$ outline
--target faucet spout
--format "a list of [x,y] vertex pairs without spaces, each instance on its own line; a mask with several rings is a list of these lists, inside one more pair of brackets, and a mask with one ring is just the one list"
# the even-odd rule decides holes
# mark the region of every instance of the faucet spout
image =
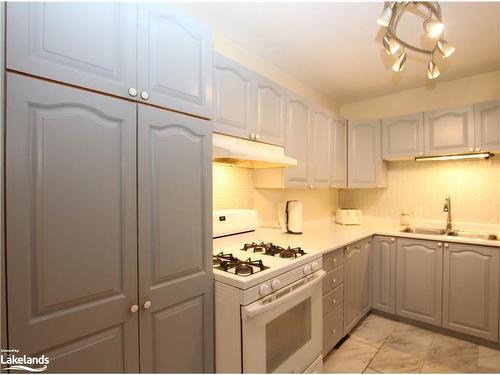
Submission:
[[448,195],[445,197],[445,201],[443,209],[444,212],[447,212],[446,231],[446,233],[450,233],[453,229],[452,228],[451,206],[451,199],[449,195]]

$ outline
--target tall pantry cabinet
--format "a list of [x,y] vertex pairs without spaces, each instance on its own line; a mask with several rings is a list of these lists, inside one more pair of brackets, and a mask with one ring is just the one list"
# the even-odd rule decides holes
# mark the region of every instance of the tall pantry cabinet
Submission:
[[[6,214],[7,302],[9,347],[28,355],[46,355],[50,357],[49,372],[213,372],[213,311],[211,249],[211,124],[198,116],[208,117],[211,97],[211,37],[207,29],[168,6],[126,3],[8,3],[7,8],[6,179]],[[197,117],[170,111],[159,107],[185,112]],[[141,47],[150,49],[141,57]],[[142,43],[137,53],[137,37]]]

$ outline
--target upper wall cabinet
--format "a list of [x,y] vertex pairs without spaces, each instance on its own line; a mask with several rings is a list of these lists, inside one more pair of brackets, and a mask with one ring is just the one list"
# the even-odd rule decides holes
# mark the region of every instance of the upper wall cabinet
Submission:
[[251,97],[253,73],[249,70],[233,61],[215,53],[214,58],[214,131],[243,138],[251,138],[251,130],[254,119],[252,119],[253,114],[252,107],[254,107],[253,99]]
[[347,188],[347,121],[340,118],[334,118],[332,121],[331,137],[332,135],[331,146],[332,147],[331,154],[331,182],[332,188]]
[[7,68],[14,70],[110,94],[150,103],[159,106],[204,117],[211,117],[212,62],[211,33],[209,29],[165,4],[109,3],[26,3],[8,3],[7,30]]
[[284,142],[284,135],[286,115],[286,90],[268,79],[223,56],[216,53],[214,67],[214,130],[221,133],[282,146]]
[[475,143],[476,151],[500,151],[500,100],[481,103],[474,105],[475,119]]
[[137,28],[137,4],[112,2],[104,3],[87,3],[25,2],[23,3],[9,3],[7,7],[7,68],[124,97],[129,97],[129,89],[136,88]]
[[294,94],[289,92],[287,102],[286,147],[287,156],[297,159],[298,164],[294,167],[289,167],[285,169],[285,187],[296,187],[303,188],[307,187],[309,180],[310,156],[310,132],[312,115],[311,107],[306,100]]
[[384,160],[399,160],[410,159],[424,154],[424,135],[423,114],[420,113],[385,119],[382,120],[382,151]]
[[331,144],[332,118],[326,110],[318,107],[313,109],[311,113],[312,116],[310,138],[310,152],[311,156],[310,167],[310,183],[311,187],[326,188],[330,186],[331,174],[332,150]]
[[212,115],[212,40],[210,28],[168,5],[159,3],[138,3],[138,41],[137,82],[139,93],[139,100],[163,107],[208,118]]
[[431,155],[461,153],[474,151],[474,116],[473,105],[424,113],[425,141],[425,155]]
[[375,120],[361,120],[357,121],[349,121],[348,128],[348,188],[378,188],[386,186],[386,167],[382,159],[381,150],[381,126],[380,121]]

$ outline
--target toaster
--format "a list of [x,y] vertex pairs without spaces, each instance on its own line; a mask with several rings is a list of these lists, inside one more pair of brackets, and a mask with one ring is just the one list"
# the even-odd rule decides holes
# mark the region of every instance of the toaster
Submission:
[[361,210],[357,209],[345,208],[340,208],[336,210],[335,221],[337,223],[344,225],[358,225],[362,224],[363,217],[362,216]]

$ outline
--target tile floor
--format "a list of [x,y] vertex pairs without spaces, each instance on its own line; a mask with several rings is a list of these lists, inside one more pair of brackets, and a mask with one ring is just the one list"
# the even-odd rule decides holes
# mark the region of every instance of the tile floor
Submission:
[[334,349],[324,358],[324,373],[500,373],[500,351],[405,324],[400,322],[396,322],[371,314],[355,328],[348,339],[338,349]]

